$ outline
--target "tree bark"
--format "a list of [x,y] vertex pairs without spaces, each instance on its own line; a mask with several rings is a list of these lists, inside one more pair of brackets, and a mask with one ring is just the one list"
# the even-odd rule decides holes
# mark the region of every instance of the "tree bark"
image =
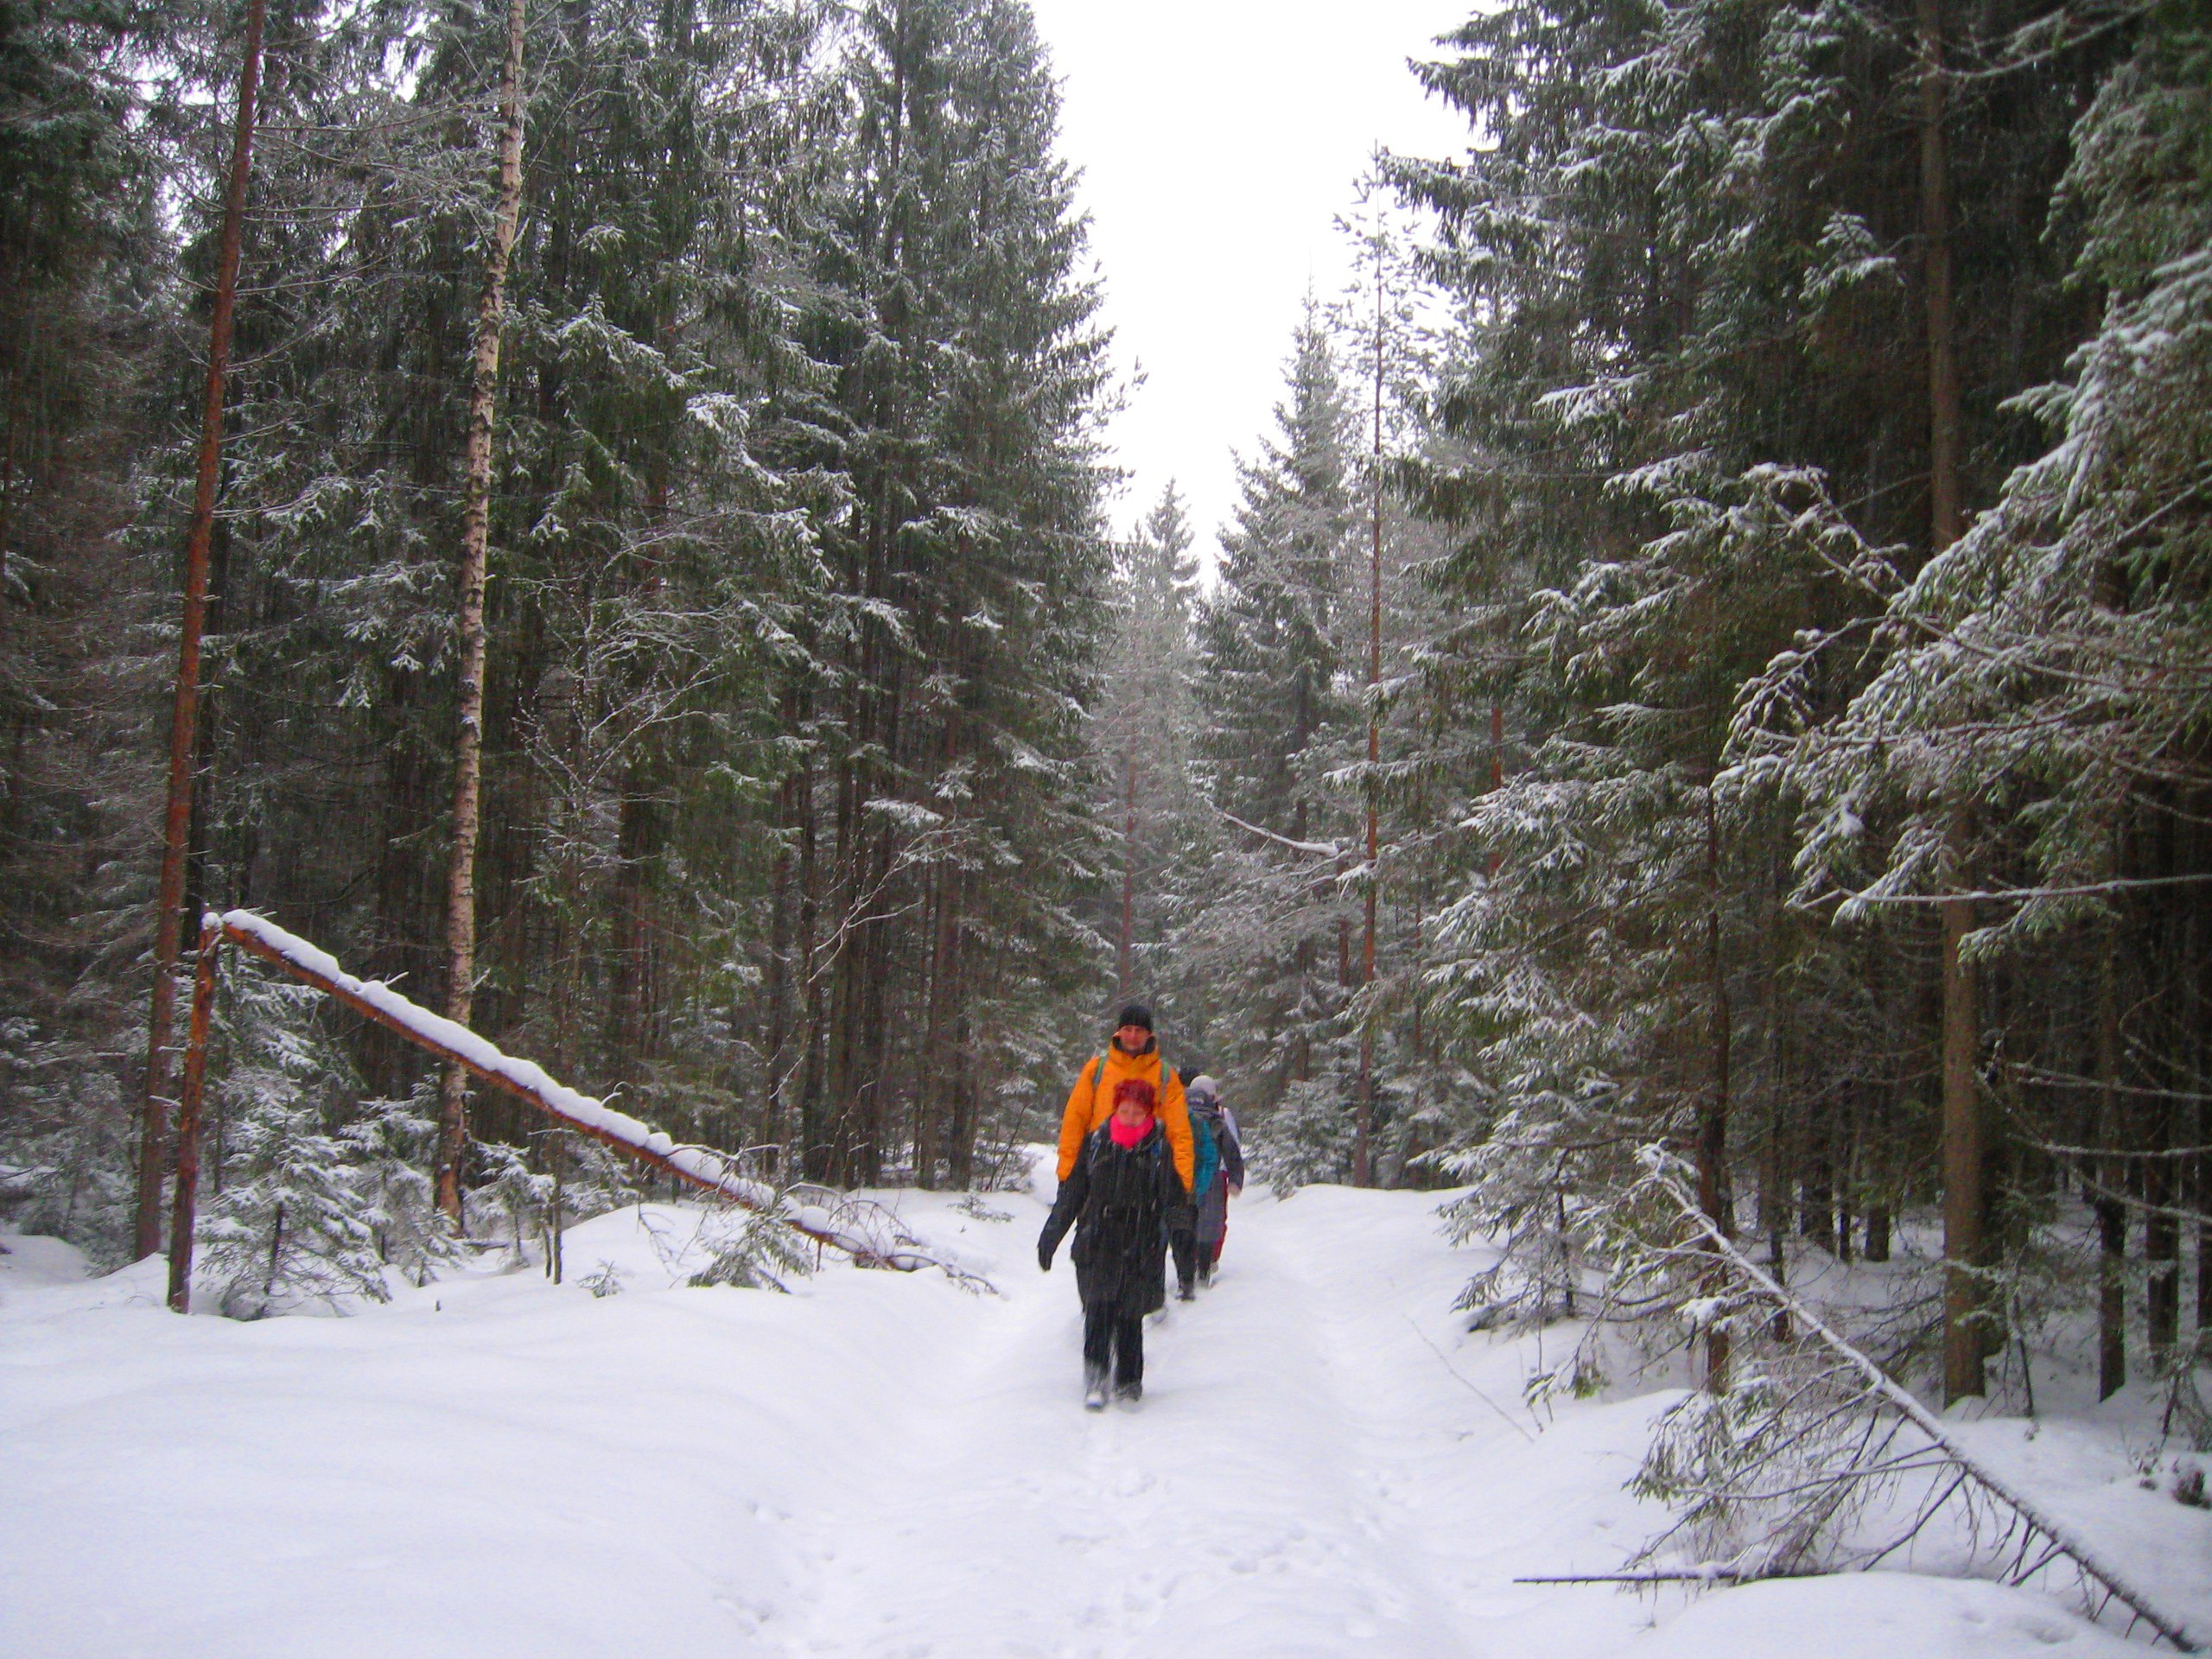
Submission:
[[[479,302],[465,461],[462,548],[457,582],[461,652],[453,834],[448,884],[446,1016],[466,1027],[473,1014],[476,922],[474,872],[480,823],[484,677],[486,645],[484,609],[496,401],[508,266],[518,221],[524,111],[522,92],[526,0],[508,0],[506,49],[502,72],[497,205]],[[467,1072],[450,1062],[442,1069],[435,1190],[437,1206],[457,1226],[462,1221],[460,1171],[467,1131]]]
[[134,1254],[141,1259],[161,1249],[161,1205],[167,1154],[167,1113],[176,976],[181,952],[184,887],[189,838],[202,633],[207,596],[209,556],[220,467],[222,423],[262,54],[266,0],[249,0],[239,84],[239,101],[220,232],[194,499],[188,532],[178,665],[174,691],[162,858],[156,899],[154,980],[149,1013],[148,1058],[142,1108]]
[[[2186,906],[2164,903],[2151,929],[2149,959],[2164,982],[2156,1006],[2157,1058],[2145,1058],[2139,1080],[2148,1087],[2142,1119],[2146,1151],[2170,1154],[2175,1147],[2178,1109],[2174,1095],[2200,1087],[2183,1061],[2191,1033],[2182,1025],[2183,988],[2189,980]],[[2182,1196],[2178,1159],[2154,1155],[2142,1160],[2145,1283],[2146,1347],[2153,1369],[2162,1371],[2172,1358],[2178,1341],[2180,1303],[2180,1226],[2173,1210]],[[2181,835],[2177,816],[2180,800],[2161,790],[2152,803],[2159,817],[2154,869],[2171,881],[2179,872]]]
[[[1384,376],[1383,271],[1378,232],[1376,270],[1376,321],[1373,398],[1370,620],[1367,671],[1368,706],[1367,736],[1368,776],[1364,790],[1366,875],[1364,885],[1361,985],[1363,993],[1370,989],[1375,979],[1378,891],[1379,822],[1376,774],[1379,769],[1379,712],[1376,702],[1380,679],[1382,618],[1382,555],[1383,506],[1382,450],[1382,410]],[[1358,1088],[1353,1160],[1353,1185],[1363,1187],[1371,1185],[1375,1091],[1373,1071],[1373,1008],[1368,1007],[1361,1021]]]
[[[1942,903],[1942,1111],[1945,1190],[1945,1384],[1947,1402],[1984,1393],[1982,1300],[1974,1274],[1983,1254],[1983,1145],[1975,1064],[1980,1043],[1976,976],[1960,954],[1961,943],[1976,924],[1974,901],[1955,897]],[[1930,556],[1939,556],[1957,539],[1962,527],[1960,467],[1961,392],[1955,349],[1942,0],[1916,0],[1919,63],[1919,151],[1929,415]],[[1967,861],[1963,811],[1954,830],[1953,880],[1963,882]]]
[[[1726,980],[1720,912],[1721,887],[1720,836],[1714,786],[1709,778],[1705,791],[1707,899],[1706,937],[1710,1003],[1711,1080],[1698,1120],[1695,1155],[1700,1205],[1724,1236],[1733,1237],[1735,1227],[1726,1168],[1728,1119],[1731,1106],[1732,1015]],[[1716,1322],[1707,1334],[1707,1388],[1716,1395],[1727,1387],[1730,1346],[1726,1328]],[[1723,1280],[1722,1269],[1716,1262],[1712,1280],[1716,1289]]]
[[1984,1257],[1983,1143],[1976,1065],[1979,1046],[1977,983],[1974,967],[1962,958],[1961,942],[1974,925],[1974,905],[1969,900],[1953,899],[1943,901],[1942,1088],[1944,1191],[1944,1255],[1947,1265],[1944,1302],[1944,1370],[1946,1403],[1985,1393],[1983,1299],[1977,1274]]
[[223,938],[219,924],[203,922],[198,951],[177,1124],[176,1179],[172,1214],[168,1305],[180,1313],[188,1313],[194,1241],[201,1115],[210,1025],[216,988],[217,956]]
[[[2102,1191],[2092,1200],[2099,1238],[2098,1351],[2100,1400],[2107,1399],[2126,1383],[2126,1249],[2127,1231],[2126,1209],[2115,1192],[2126,1178],[2123,1159],[2105,1159],[2098,1173]],[[2095,1061],[2100,1088],[2096,1144],[2116,1151],[2124,1146],[2126,1134],[2125,1110],[2120,1093],[2120,1008],[2116,941],[2107,937],[2098,987]]]
[[1125,764],[1124,837],[1124,862],[1118,959],[1118,995],[1125,1002],[1133,994],[1134,893],[1136,849],[1136,817],[1137,778],[1134,734]]

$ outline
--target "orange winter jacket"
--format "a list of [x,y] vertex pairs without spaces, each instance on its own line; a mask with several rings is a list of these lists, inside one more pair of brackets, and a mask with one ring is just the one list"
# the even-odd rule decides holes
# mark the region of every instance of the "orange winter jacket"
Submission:
[[1155,1043],[1144,1052],[1132,1056],[1110,1043],[1103,1057],[1086,1063],[1069,1096],[1058,1139],[1058,1179],[1065,1181],[1073,1170],[1086,1137],[1110,1118],[1117,1085],[1125,1079],[1136,1078],[1154,1084],[1158,1117],[1166,1135],[1175,1169],[1186,1192],[1193,1185],[1194,1145],[1183,1084],[1174,1069],[1166,1065]]

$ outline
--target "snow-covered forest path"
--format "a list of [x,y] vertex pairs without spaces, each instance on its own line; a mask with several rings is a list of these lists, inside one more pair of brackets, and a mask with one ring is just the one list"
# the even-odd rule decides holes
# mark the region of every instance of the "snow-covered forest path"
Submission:
[[[1003,1294],[975,1296],[939,1278],[830,1268],[785,1295],[681,1286],[700,1212],[653,1205],[571,1228],[566,1286],[531,1269],[455,1276],[346,1319],[178,1319],[161,1308],[158,1261],[94,1280],[65,1245],[10,1236],[0,1261],[0,1651],[15,1659],[454,1656],[458,1659],[596,1659],[696,1652],[749,1659],[1743,1659],[1770,1653],[1801,1659],[2109,1659],[2135,1650],[2024,1592],[1894,1576],[1758,1586],[1698,1600],[1513,1582],[1516,1575],[1612,1569],[1660,1519],[1624,1491],[1664,1395],[1564,1404],[1538,1428],[1520,1391],[1559,1343],[1467,1335],[1451,1302],[1478,1258],[1438,1236],[1435,1195],[1314,1187],[1285,1202],[1253,1192],[1236,1206],[1222,1281],[1150,1332],[1143,1405],[1084,1413],[1073,1273],[1039,1274],[1033,1250],[1046,1193],[995,1193],[964,1211],[951,1195],[891,1194],[914,1230],[990,1275]],[[2082,1461],[2076,1484],[2125,1516],[2152,1504],[2108,1453]]]
[[1412,1471],[1376,1453],[1390,1356],[1375,1354],[1371,1313],[1402,1299],[1309,1258],[1317,1242],[1253,1205],[1239,1219],[1222,1280],[1195,1305],[1173,1304],[1148,1337],[1149,1394],[1141,1408],[1091,1417],[1077,1409],[1078,1319],[1065,1262],[1050,1279],[1000,1270],[1011,1300],[983,1312],[972,1345],[925,1360],[898,1401],[903,1451],[827,1511],[798,1528],[816,1574],[795,1651],[915,1659],[972,1653],[981,1635],[1007,1655],[1115,1655],[1173,1651],[1447,1656],[1478,1652],[1442,1597],[1398,1494]]

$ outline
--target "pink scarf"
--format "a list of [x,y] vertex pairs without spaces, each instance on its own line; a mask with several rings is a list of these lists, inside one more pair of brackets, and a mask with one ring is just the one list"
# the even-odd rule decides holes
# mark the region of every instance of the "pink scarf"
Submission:
[[1116,1116],[1109,1120],[1109,1129],[1114,1143],[1123,1149],[1134,1149],[1149,1134],[1153,1126],[1150,1121],[1135,1126],[1126,1125]]

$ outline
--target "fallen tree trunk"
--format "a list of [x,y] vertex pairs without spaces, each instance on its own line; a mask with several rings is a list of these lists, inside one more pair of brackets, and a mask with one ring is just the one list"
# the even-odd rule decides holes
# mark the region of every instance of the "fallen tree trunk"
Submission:
[[[2152,1605],[2144,1593],[2003,1478],[1988,1470],[1957,1442],[1934,1413],[1741,1251],[1672,1172],[1680,1165],[1654,1147],[1646,1155],[1652,1160],[1653,1179],[1744,1285],[1791,1318],[1802,1337],[1823,1348],[1858,1376],[1866,1394],[1914,1426],[1956,1475],[1944,1497],[1966,1486],[1986,1497],[2017,1519],[2018,1546],[2007,1581],[2018,1585],[2060,1558],[2069,1563],[2087,1586],[2095,1586],[2091,1603],[2116,1601],[2143,1624],[2179,1651],[2191,1654],[2200,1649],[2181,1623]],[[1942,1503],[1940,1498],[1923,1511],[1923,1522]]]
[[[746,1209],[766,1214],[807,1237],[849,1255],[860,1266],[909,1271],[932,1267],[968,1285],[988,1287],[977,1276],[928,1252],[878,1208],[853,1202],[794,1205],[772,1184],[744,1174],[731,1158],[713,1149],[676,1143],[668,1135],[558,1082],[534,1063],[508,1055],[475,1032],[421,1007],[380,982],[363,981],[347,973],[327,953],[249,910],[234,910],[203,918],[203,938],[209,942],[200,983],[212,997],[212,942],[226,939],[492,1085],[523,1099],[567,1129],[591,1137],[644,1164]],[[194,1037],[204,1057],[207,1013],[195,995]],[[176,1225],[190,1230],[190,1197],[179,1192]],[[172,1281],[171,1305],[184,1312],[188,1290]],[[183,1110],[196,1122],[197,1089]]]

